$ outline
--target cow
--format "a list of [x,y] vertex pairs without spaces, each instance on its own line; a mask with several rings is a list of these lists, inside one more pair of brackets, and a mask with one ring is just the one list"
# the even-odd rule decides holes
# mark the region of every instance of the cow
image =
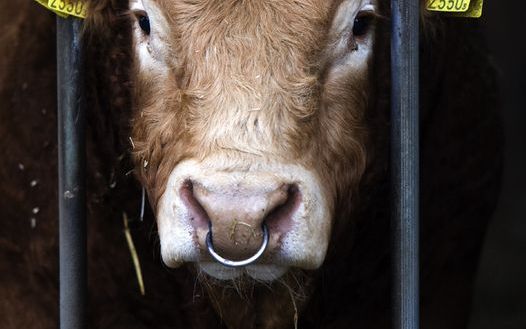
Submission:
[[[390,120],[389,1],[383,0],[90,0],[83,33],[87,126],[87,153],[89,284],[88,327],[93,328],[390,328],[389,139]],[[421,268],[421,323],[423,328],[465,328],[469,313],[472,284],[487,222],[495,206],[499,188],[501,160],[501,138],[494,72],[477,21],[433,15],[423,9],[421,29]],[[58,323],[57,170],[54,16],[32,2],[1,1],[0,6],[0,117],[0,144],[4,154],[0,175],[2,222],[0,233],[0,328],[53,328]],[[144,277],[145,295],[140,294],[123,233],[122,216],[128,218]],[[145,190],[149,205],[141,222],[141,190]]]

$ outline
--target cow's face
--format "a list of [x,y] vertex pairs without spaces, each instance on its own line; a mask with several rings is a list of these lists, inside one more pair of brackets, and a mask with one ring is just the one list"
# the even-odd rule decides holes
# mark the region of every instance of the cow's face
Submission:
[[[329,242],[331,228],[344,203],[353,205],[349,195],[356,187],[365,167],[366,133],[364,115],[370,95],[369,68],[374,30],[375,0],[304,0],[294,1],[252,0],[131,0],[130,7],[134,20],[135,78],[135,114],[133,120],[134,157],[157,218],[163,261],[170,266],[193,261],[206,273],[220,279],[231,279],[244,274],[259,280],[273,280],[291,268],[316,269],[323,263]],[[217,253],[237,261],[249,257],[262,245],[262,224],[268,226],[269,244],[262,258],[252,265],[240,268],[229,268],[214,262],[207,252],[205,239],[210,227]]]

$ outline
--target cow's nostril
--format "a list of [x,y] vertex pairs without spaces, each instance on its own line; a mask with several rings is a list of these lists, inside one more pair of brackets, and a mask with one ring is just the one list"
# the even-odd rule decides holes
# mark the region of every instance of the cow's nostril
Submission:
[[194,195],[194,184],[189,180],[185,180],[180,190],[180,195],[183,202],[186,206],[188,210],[189,215],[189,219],[193,227],[197,229],[207,229],[209,225],[209,219],[207,214],[205,210],[199,202]]
[[297,185],[295,184],[290,184],[283,187],[285,188],[287,197],[286,196],[285,202],[279,205],[275,208],[266,216],[265,221],[269,227],[271,233],[280,233],[280,235],[284,234],[289,231],[292,227],[293,222],[292,217],[297,210],[301,202],[301,194]]

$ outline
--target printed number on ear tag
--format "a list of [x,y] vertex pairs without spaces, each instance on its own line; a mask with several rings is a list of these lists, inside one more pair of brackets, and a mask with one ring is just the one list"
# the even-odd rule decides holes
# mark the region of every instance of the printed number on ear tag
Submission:
[[86,18],[86,8],[87,6],[84,0],[48,0],[47,5],[48,8],[56,12],[59,12],[68,15],[70,15],[82,18]]
[[483,4],[483,0],[427,0],[426,8],[430,11],[434,11],[446,13],[449,17],[464,17],[479,18],[482,16]]
[[57,15],[63,18],[67,18],[69,15],[63,13],[49,8],[48,5],[48,0],[34,0],[38,3],[48,9],[55,13]]
[[466,12],[469,8],[470,0],[428,0],[427,5],[427,9],[431,11],[452,12]]

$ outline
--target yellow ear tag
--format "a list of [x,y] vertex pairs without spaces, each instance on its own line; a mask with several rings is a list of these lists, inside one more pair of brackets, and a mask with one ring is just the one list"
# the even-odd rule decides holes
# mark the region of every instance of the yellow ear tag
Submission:
[[60,12],[64,14],[69,15],[75,16],[81,18],[86,18],[86,8],[87,6],[84,0],[48,0],[47,7],[52,10]]
[[52,11],[61,17],[65,18],[71,15],[81,18],[86,18],[86,10],[87,4],[86,6],[85,0],[34,0],[43,6]]
[[427,10],[441,12],[446,13],[450,16],[455,17],[465,17],[480,18],[482,15],[483,4],[483,0],[428,0],[426,6]]
[[53,10],[48,7],[48,0],[34,0],[38,3],[48,9],[55,13],[57,15],[63,18],[67,18],[69,15],[61,13],[61,12]]

